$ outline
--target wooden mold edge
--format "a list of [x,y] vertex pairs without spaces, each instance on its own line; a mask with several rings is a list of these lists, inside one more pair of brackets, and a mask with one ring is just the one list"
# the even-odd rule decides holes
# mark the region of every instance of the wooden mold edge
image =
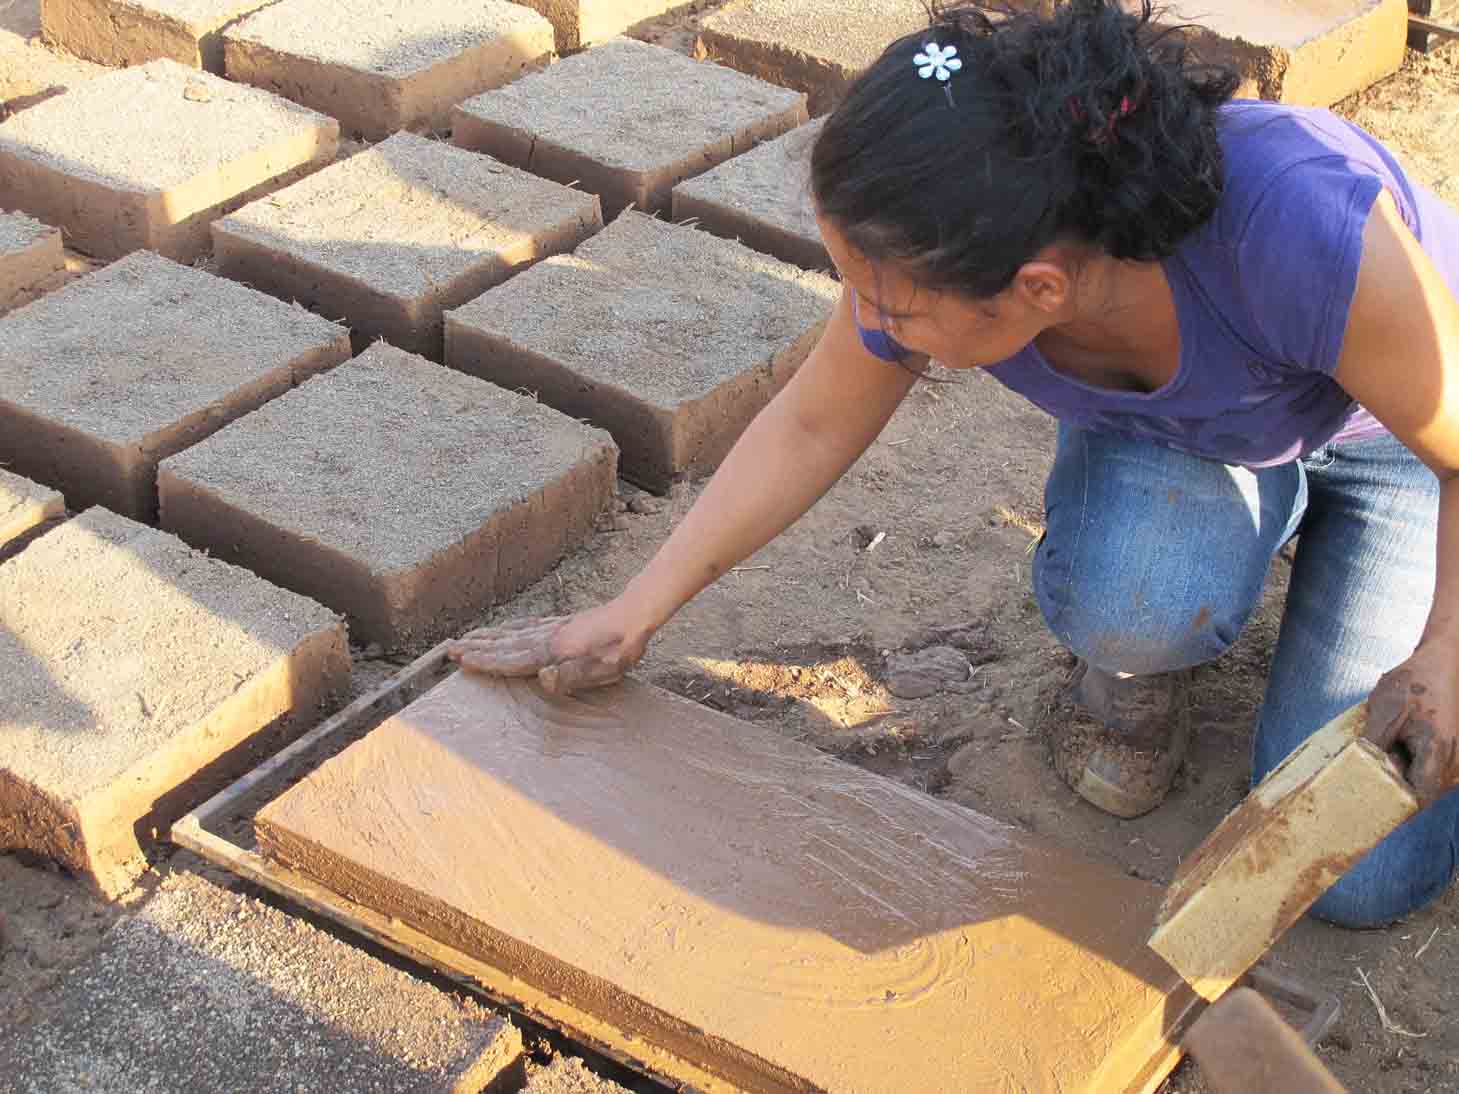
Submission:
[[1230,988],[1317,899],[1381,839],[1419,810],[1416,798],[1390,759],[1362,737],[1366,721],[1366,703],[1344,712],[1300,746],[1254,790],[1183,863],[1167,893],[1148,944],[1205,998],[1214,1001]]

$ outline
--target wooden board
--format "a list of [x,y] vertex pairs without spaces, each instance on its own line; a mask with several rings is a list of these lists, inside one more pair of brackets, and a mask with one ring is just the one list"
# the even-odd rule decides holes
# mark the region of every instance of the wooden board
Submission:
[[1253,989],[1243,988],[1233,991],[1206,1012],[1187,1035],[1186,1042],[1206,1081],[1217,1094],[1347,1094],[1303,1039]]
[[1366,724],[1366,703],[1344,712],[1313,735],[1272,771],[1182,864],[1163,901],[1150,944],[1208,1000],[1218,999],[1338,880],[1373,847],[1418,811],[1417,799],[1389,759],[1362,737]]
[[749,1090],[905,1091],[911,1089],[1141,1090],[1153,1083],[1176,1059],[1170,1042],[1192,1003],[1178,977],[1141,944],[1160,894],[1156,888],[1074,858],[1048,844],[651,688],[629,683],[575,700],[549,700],[527,684],[488,681],[458,674],[335,758],[258,815],[264,851],[358,901]]

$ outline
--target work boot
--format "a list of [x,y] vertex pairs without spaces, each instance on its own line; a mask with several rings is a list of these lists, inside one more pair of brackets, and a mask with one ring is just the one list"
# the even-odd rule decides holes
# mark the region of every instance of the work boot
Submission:
[[1153,810],[1164,800],[1187,752],[1190,735],[1189,671],[1143,676],[1121,677],[1093,668],[1081,659],[1069,683],[1069,697],[1072,707],[1062,725],[1056,725],[1052,740],[1053,763],[1058,774],[1082,798],[1104,811],[1122,818],[1135,818]]

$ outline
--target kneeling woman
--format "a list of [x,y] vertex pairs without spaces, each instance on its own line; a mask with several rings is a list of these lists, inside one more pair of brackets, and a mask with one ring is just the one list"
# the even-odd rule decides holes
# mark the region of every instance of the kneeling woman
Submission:
[[470,634],[452,652],[468,669],[539,676],[561,692],[616,680],[680,606],[811,508],[877,436],[930,358],[951,369],[982,368],[1060,420],[1033,582],[1049,627],[1079,657],[1078,712],[1054,747],[1058,771],[1086,800],[1123,817],[1148,812],[1162,801],[1187,747],[1186,670],[1227,650],[1257,603],[1271,559],[1291,537],[1299,537],[1289,596],[1254,747],[1255,780],[1340,711],[1368,697],[1370,737],[1400,756],[1428,808],[1374,851],[1318,903],[1317,914],[1353,927],[1390,923],[1440,895],[1456,873],[1459,762],[1459,215],[1414,181],[1376,139],[1327,112],[1232,100],[1234,76],[1192,64],[1177,37],[1107,0],[1074,0],[1048,19],[1026,14],[994,22],[968,7],[939,7],[927,32],[892,43],[828,119],[814,149],[812,186],[824,238],[846,287],[824,336],[792,382],[756,419],[664,547],[614,601],[574,617]]

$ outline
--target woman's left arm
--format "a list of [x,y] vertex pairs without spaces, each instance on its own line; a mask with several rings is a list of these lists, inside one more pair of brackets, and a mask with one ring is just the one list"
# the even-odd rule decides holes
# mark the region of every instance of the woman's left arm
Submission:
[[1390,194],[1381,194],[1365,228],[1362,262],[1335,379],[1440,477],[1441,492],[1437,542],[1437,584],[1427,624],[1414,655],[1382,678],[1370,697],[1367,736],[1385,750],[1406,752],[1408,779],[1425,804],[1459,785],[1459,303],[1405,224]]

